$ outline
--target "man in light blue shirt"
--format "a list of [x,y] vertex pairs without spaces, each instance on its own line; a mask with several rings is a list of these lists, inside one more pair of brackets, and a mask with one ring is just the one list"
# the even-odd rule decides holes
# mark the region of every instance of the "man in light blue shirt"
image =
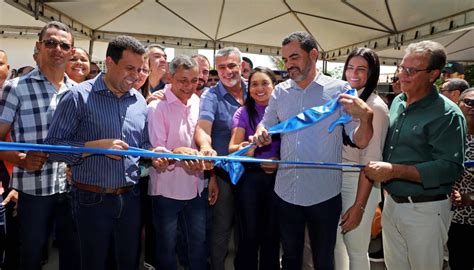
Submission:
[[[281,159],[293,161],[342,162],[342,126],[338,126],[331,134],[327,132],[329,125],[345,111],[358,119],[343,126],[357,146],[364,149],[372,137],[372,111],[361,99],[341,93],[350,88],[348,83],[328,77],[316,71],[316,64],[318,54],[315,39],[307,32],[294,32],[283,40],[282,56],[290,79],[277,85],[271,97],[263,119],[255,135],[254,141],[260,146],[271,143],[271,139],[266,130],[276,124],[296,115],[309,108],[322,105],[334,98],[339,98],[344,107],[340,109],[315,125],[301,130],[281,135]],[[280,165],[277,175],[275,190],[279,198],[280,227],[283,247],[283,269],[301,269],[304,239],[304,230],[307,223],[310,238],[315,269],[334,269],[334,250],[337,228],[342,205],[340,196],[342,176],[342,169],[334,169],[310,167],[303,167],[292,165]]]

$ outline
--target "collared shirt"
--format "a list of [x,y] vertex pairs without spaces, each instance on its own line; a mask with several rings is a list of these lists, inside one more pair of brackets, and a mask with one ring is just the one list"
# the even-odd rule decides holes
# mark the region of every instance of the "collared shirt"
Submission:
[[[265,112],[266,106],[257,104],[255,104],[255,109],[257,114],[255,117],[255,128],[251,127],[247,106],[240,107],[233,116],[232,129],[237,128],[243,128],[245,131],[244,138],[248,138],[250,136],[255,134],[257,125],[259,124],[262,119]],[[280,153],[280,144],[281,142],[279,133],[272,136],[272,144],[268,145],[255,149],[254,157],[259,158],[275,158],[279,159]]]
[[[179,147],[185,147],[197,149],[194,140],[194,134],[199,114],[199,105],[200,101],[198,96],[194,95],[188,100],[186,105],[181,102],[171,90],[171,85],[169,84],[164,87],[164,92],[166,100],[156,100],[149,104],[148,111],[149,135],[153,147],[163,146],[170,151]],[[162,171],[150,168],[150,179],[148,191],[148,195],[161,195],[165,197],[180,200],[187,200],[192,199],[201,193],[204,187],[204,182],[202,173],[186,170],[179,162]]]
[[405,93],[400,94],[394,99],[390,111],[390,123],[383,154],[384,161],[397,164],[414,165],[420,174],[422,183],[417,183],[401,179],[395,179],[383,184],[390,194],[401,196],[427,196],[443,194],[449,194],[453,183],[459,177],[463,170],[464,147],[466,126],[464,118],[458,106],[442,95],[438,93],[434,87],[426,97],[407,106],[406,101],[407,97]]
[[[119,98],[108,89],[104,81],[104,74],[84,82],[72,88],[63,98],[59,104],[51,125],[46,142],[50,144],[67,145],[83,147],[86,142],[103,139],[119,139],[125,142],[131,147],[147,149],[151,148],[148,137],[146,101],[137,90],[131,89]],[[99,186],[105,188],[117,188],[132,185],[138,183],[140,172],[138,165],[139,157],[125,156],[119,160],[115,160],[103,155],[93,155],[83,158],[81,154],[50,153],[50,158],[64,161],[71,165],[73,180],[80,183]]]
[[[65,75],[64,78],[64,84],[61,89],[57,90],[47,79],[37,67],[29,73],[19,78],[7,81],[3,88],[2,95],[0,102],[0,121],[11,125],[11,139],[15,142],[39,144],[44,143],[50,125],[59,100],[75,83]],[[44,196],[60,193],[66,191],[65,164],[48,160],[40,171],[29,172],[22,168],[15,166],[12,175],[11,187],[31,195]]]
[[[300,113],[307,109],[324,104],[350,88],[348,83],[318,73],[314,80],[303,90],[291,79],[277,85],[273,92],[261,123],[267,129]],[[308,206],[323,202],[341,193],[342,173],[341,169],[306,167],[280,164],[277,174],[275,188],[277,195],[285,201],[297,205]],[[343,114],[343,109],[341,108],[316,124],[307,128],[293,132],[281,133],[281,159],[292,161],[340,162],[342,154],[342,128],[339,124],[332,133],[328,133],[328,126]],[[352,135],[358,123],[354,120],[344,126],[348,135]]]
[[[241,105],[226,89],[222,83],[218,82],[215,86],[204,92],[201,97],[199,119],[207,120],[213,123],[211,132],[212,146],[219,155],[228,155],[228,148],[231,135],[232,118],[235,112]],[[244,96],[244,101],[247,97],[247,83],[243,80],[241,80],[241,84]]]

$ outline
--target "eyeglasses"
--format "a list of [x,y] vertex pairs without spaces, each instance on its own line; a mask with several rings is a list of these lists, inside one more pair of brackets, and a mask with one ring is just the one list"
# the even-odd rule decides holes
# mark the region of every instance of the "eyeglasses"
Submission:
[[470,107],[474,107],[474,99],[470,99],[466,98],[461,101],[467,106]]
[[46,48],[51,49],[55,49],[59,45],[60,48],[65,51],[69,51],[72,47],[72,45],[68,43],[58,41],[54,39],[49,39],[45,40],[40,41],[44,44]]
[[395,77],[397,76],[393,77],[392,76],[391,81],[393,83],[397,83],[395,82],[399,81],[399,77]]
[[424,71],[430,71],[433,69],[418,69],[411,67],[409,67],[399,66],[397,69],[399,73],[405,72],[408,76],[414,76],[417,72]]

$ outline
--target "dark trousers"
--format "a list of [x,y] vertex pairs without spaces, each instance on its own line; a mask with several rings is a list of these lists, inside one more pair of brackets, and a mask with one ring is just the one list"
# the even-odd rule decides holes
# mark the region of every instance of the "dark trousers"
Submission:
[[186,246],[186,256],[191,270],[207,270],[206,243],[206,208],[207,198],[198,197],[188,200],[178,200],[167,198],[163,196],[150,196],[152,202],[153,224],[155,230],[156,244],[156,263],[157,269],[177,269],[176,256],[176,250],[178,230],[178,218],[182,223],[182,227],[185,239]]
[[278,224],[278,212],[277,214],[278,201],[277,196],[274,191],[276,173],[268,174],[261,169],[258,163],[257,167],[247,168],[245,173],[241,178],[236,188],[236,207],[239,214],[239,234],[240,238],[235,261],[235,268],[239,270],[253,270],[280,269],[279,257],[280,243]]
[[72,189],[73,213],[77,225],[80,245],[82,269],[87,270],[101,270],[106,269],[107,254],[111,254],[108,249],[113,248],[113,252],[116,266],[118,270],[129,269],[138,269],[139,243],[141,225],[140,218],[140,191],[137,184],[129,191],[121,195],[109,194],[103,194],[77,189],[74,185]]
[[141,195],[140,193],[141,211],[141,227],[144,232],[144,237],[142,236],[141,238],[144,243],[144,260],[146,263],[153,264],[154,260],[155,246],[155,240],[153,227],[152,223],[151,202],[150,198],[148,195],[148,190],[149,176],[140,178],[139,184],[140,188]]
[[[226,173],[223,173],[216,169],[215,170],[217,178],[217,183],[219,187],[219,196],[217,201],[212,210],[213,211],[212,216],[213,220],[212,224],[211,249],[211,270],[221,270],[225,269],[225,262],[228,252],[230,239],[235,218],[234,197],[232,185]],[[238,236],[238,233],[234,234]]]
[[[176,251],[178,256],[179,264],[185,269],[189,269],[189,260],[187,257],[187,246],[185,234],[185,227],[184,229],[185,224],[182,215],[180,215],[178,221],[178,230],[177,247]],[[212,209],[210,205],[206,202],[206,258],[209,258],[210,254],[211,243],[212,223]],[[208,189],[207,187],[202,190],[201,196],[207,201],[208,195]]]
[[74,224],[71,213],[71,201],[68,193],[56,194],[48,196],[34,196],[19,191],[18,206],[18,212],[20,228],[20,268],[27,270],[41,269],[42,251],[47,242],[53,223],[56,230],[56,236],[59,252],[59,269],[69,270],[78,268],[78,250]]
[[334,251],[336,239],[337,228],[342,208],[342,202],[340,194],[328,200],[311,206],[302,206],[291,204],[279,198],[279,217],[280,229],[282,240],[283,252],[282,265],[284,270],[294,270],[302,268],[302,263],[304,242],[305,226],[307,223],[311,245],[314,268],[319,270],[334,269]]
[[448,236],[448,241],[447,245],[449,252],[449,265],[451,270],[455,270],[474,269],[473,249],[467,246],[474,244],[474,225],[463,224],[459,224],[452,222],[449,229]]

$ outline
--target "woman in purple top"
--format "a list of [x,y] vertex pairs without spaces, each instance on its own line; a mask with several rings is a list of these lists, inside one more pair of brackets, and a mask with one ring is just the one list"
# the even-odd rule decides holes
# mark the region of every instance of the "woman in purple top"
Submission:
[[[269,163],[265,164],[245,163],[245,172],[236,186],[236,205],[239,216],[239,228],[240,232],[235,264],[235,269],[279,269],[279,253],[280,241],[278,227],[278,217],[276,212],[277,202],[274,188],[277,165]],[[267,105],[275,85],[276,79],[272,71],[264,67],[257,67],[251,72],[248,82],[249,94],[244,106],[238,109],[233,117],[232,128],[232,135],[229,145],[229,153],[234,152],[248,145],[248,137],[254,134],[257,126],[263,117]],[[246,154],[260,158],[279,159],[280,143],[280,138],[274,136],[272,144],[259,148],[253,148]]]

